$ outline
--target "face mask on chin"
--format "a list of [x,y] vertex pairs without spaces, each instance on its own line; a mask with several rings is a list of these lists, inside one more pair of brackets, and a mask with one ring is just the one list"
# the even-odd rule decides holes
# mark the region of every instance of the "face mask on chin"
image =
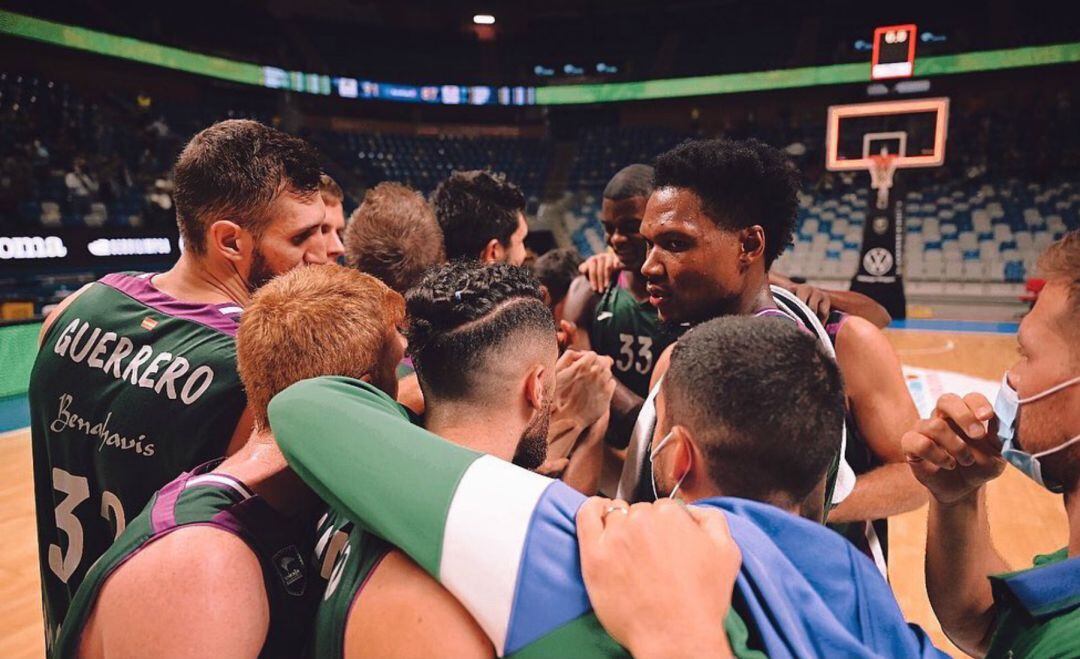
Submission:
[[998,436],[1002,443],[1002,457],[1038,484],[1052,492],[1059,493],[1064,489],[1062,484],[1044,477],[1040,459],[1063,450],[1080,441],[1080,434],[1053,448],[1032,454],[1022,449],[1017,424],[1019,406],[1044,398],[1080,383],[1080,377],[1076,377],[1021,400],[1009,382],[1007,373],[1003,378],[1001,388],[994,405],[994,411],[998,421]]

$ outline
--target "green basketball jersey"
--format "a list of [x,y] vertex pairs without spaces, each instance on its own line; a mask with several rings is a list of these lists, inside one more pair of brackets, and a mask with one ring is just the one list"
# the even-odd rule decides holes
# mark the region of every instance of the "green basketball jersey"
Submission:
[[309,524],[280,515],[238,480],[226,474],[209,473],[219,460],[182,474],[155,494],[144,509],[87,572],[71,603],[49,656],[77,657],[81,636],[105,582],[123,564],[146,546],[184,526],[212,526],[236,535],[254,551],[261,564],[270,611],[268,634],[260,656],[295,657],[301,654],[307,642],[316,599],[320,590],[312,581],[314,575],[306,560],[311,554],[313,537]]
[[344,638],[349,615],[355,601],[371,574],[393,547],[384,540],[360,529],[342,515],[331,510],[318,523],[315,559],[325,588],[316,613],[311,656],[321,658],[338,658],[344,656]]
[[648,396],[650,379],[654,366],[665,348],[677,339],[678,335],[662,326],[656,309],[647,301],[638,301],[631,292],[623,288],[615,281],[599,299],[594,310],[589,335],[592,349],[599,354],[609,356],[614,360],[613,373],[621,383],[642,398]]
[[93,283],[57,317],[45,335],[31,373],[29,391],[38,536],[47,642],[52,640],[72,598],[90,566],[124,530],[127,520],[144,508],[153,493],[184,471],[224,455],[247,401],[236,370],[235,334],[240,310],[237,306],[183,303],[153,288],[148,274],[117,273]]

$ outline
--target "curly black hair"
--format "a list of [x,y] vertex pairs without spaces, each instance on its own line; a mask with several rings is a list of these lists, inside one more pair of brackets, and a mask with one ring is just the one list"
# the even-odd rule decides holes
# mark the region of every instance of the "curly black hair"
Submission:
[[481,170],[455,171],[437,187],[432,196],[432,203],[438,221],[443,231],[446,255],[449,260],[465,259],[476,259],[493,237],[507,247],[511,236],[518,227],[518,218],[525,208],[525,198],[520,189],[501,175]]
[[733,140],[721,139],[689,140],[658,156],[654,164],[654,187],[687,188],[700,197],[704,212],[722,228],[738,230],[757,224],[763,227],[765,235],[765,264],[767,269],[791,242],[796,223],[797,195],[799,188],[798,172],[782,152],[755,139]]
[[475,385],[474,376],[489,351],[499,348],[509,339],[521,339],[521,332],[529,331],[549,338],[554,347],[556,330],[551,313],[543,302],[539,282],[527,269],[506,264],[483,265],[475,261],[457,261],[430,270],[418,284],[407,293],[406,303],[408,351],[425,394],[445,399],[454,399],[469,395]]

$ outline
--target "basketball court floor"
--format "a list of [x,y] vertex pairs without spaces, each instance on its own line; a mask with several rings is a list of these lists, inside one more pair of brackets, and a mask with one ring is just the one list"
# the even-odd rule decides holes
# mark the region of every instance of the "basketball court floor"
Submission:
[[[42,657],[44,652],[38,577],[29,431],[21,430],[0,435],[0,656],[13,659]],[[1060,549],[1067,541],[1067,524],[1060,498],[1038,487],[1011,467],[989,488],[989,513],[994,542],[1002,556],[1015,568],[1028,566],[1033,555]],[[1001,375],[1016,359],[1015,338],[1008,332],[952,331],[971,327],[958,324],[939,326],[934,330],[910,329],[889,329],[887,333],[905,366],[950,371],[990,381],[1000,381]],[[954,656],[965,656],[947,641],[936,622],[925,593],[923,566],[926,513],[925,508],[892,519],[890,531],[890,581],[908,619],[928,630],[937,645]]]

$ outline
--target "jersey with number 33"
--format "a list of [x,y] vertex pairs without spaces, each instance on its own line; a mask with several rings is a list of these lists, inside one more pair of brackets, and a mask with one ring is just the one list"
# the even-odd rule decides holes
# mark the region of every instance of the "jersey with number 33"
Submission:
[[633,294],[617,284],[612,284],[596,304],[589,334],[592,349],[599,354],[613,358],[613,375],[625,386],[642,398],[648,395],[651,375],[657,361],[665,348],[678,338],[677,334],[670,331],[661,324],[656,309],[647,301],[638,301]]

